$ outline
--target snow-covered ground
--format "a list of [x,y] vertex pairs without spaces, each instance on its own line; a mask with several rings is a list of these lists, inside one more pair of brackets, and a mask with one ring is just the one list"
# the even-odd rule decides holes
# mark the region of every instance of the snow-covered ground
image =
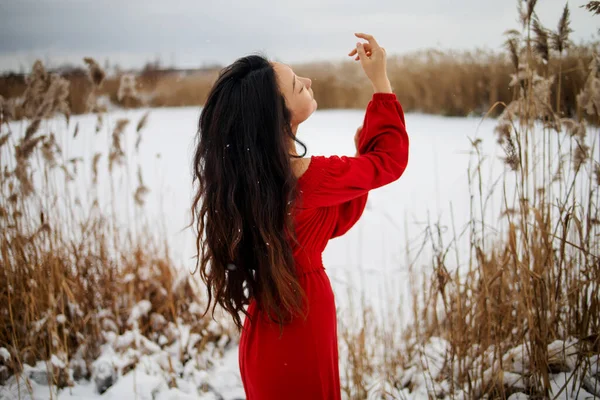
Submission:
[[[410,157],[407,170],[399,180],[387,186],[372,191],[363,217],[345,236],[332,240],[324,253],[324,263],[333,285],[338,307],[342,313],[348,306],[347,294],[351,293],[355,304],[361,292],[382,318],[390,311],[386,307],[404,305],[405,315],[396,315],[404,328],[410,323],[410,286],[407,255],[407,245],[410,250],[410,261],[418,267],[429,265],[427,251],[417,255],[425,226],[439,221],[450,228],[444,233],[447,244],[452,236],[451,213],[458,232],[469,222],[469,189],[467,176],[472,147],[469,139],[482,138],[481,150],[490,158],[484,169],[485,187],[489,187],[502,172],[504,165],[499,159],[502,154],[493,132],[496,122],[479,118],[451,118],[410,113],[405,116],[410,140]],[[93,115],[73,117],[68,131],[61,120],[44,123],[42,129],[59,133],[57,138],[68,157],[83,157],[78,181],[85,189],[90,185],[92,160],[96,152],[102,153],[98,192],[108,211],[114,206],[124,225],[136,215],[132,194],[136,186],[137,164],[141,166],[145,185],[151,190],[141,215],[153,224],[169,243],[175,263],[190,270],[194,268],[195,240],[189,227],[191,196],[191,159],[200,108],[151,109],[146,126],[142,131],[139,155],[134,150],[136,139],[135,125],[147,110],[116,111],[106,117],[104,129],[94,134],[96,119]],[[354,155],[353,137],[356,129],[363,121],[364,110],[319,110],[298,128],[298,136],[308,147],[308,155]],[[178,389],[169,389],[166,380],[152,376],[152,362],[148,368],[141,362],[134,374],[128,374],[101,397],[110,399],[131,398],[134,388],[139,399],[198,399],[192,373],[189,383],[181,382]],[[201,399],[244,399],[239,376],[237,346],[225,349],[225,357],[208,373],[214,390]],[[131,121],[122,140],[130,165],[128,176],[117,170],[115,178],[116,203],[111,206],[106,164],[112,129],[118,118],[127,118]],[[91,383],[62,391],[57,398],[96,399],[95,385]],[[47,386],[34,383],[35,398],[44,399],[50,395]],[[457,244],[459,260],[466,259],[468,240]],[[25,128],[18,123],[11,125],[16,134]],[[91,201],[81,193],[84,210]],[[79,134],[73,139],[74,125],[79,122]]]

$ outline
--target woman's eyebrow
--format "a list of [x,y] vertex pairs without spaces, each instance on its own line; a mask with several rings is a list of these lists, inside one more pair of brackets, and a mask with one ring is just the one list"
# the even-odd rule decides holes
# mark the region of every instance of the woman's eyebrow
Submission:
[[295,85],[296,75],[294,75],[293,78],[293,91],[295,91]]

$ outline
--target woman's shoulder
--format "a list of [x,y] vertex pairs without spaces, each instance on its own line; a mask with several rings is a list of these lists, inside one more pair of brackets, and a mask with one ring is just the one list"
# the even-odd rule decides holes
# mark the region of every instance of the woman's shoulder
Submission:
[[332,156],[314,155],[310,157],[297,159],[293,161],[293,165],[294,173],[299,182],[305,183],[314,180],[319,181],[329,169],[335,169],[342,166],[350,159],[346,156],[330,155]]
[[291,162],[292,167],[294,175],[300,180],[302,177],[306,172],[308,170],[312,160],[312,157],[304,157],[302,158],[292,159]]
[[294,173],[297,179],[302,192],[309,192],[317,186],[322,179],[323,172],[327,157],[318,155],[312,155],[314,156],[300,158],[293,161],[293,165]]
[[295,175],[299,181],[304,181],[318,169],[322,161],[326,157],[322,156],[312,155],[314,156],[299,158],[292,161],[292,167]]

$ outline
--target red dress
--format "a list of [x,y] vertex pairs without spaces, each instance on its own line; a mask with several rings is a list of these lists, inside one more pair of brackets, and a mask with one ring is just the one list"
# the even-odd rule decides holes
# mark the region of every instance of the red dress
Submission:
[[374,93],[367,107],[358,146],[358,157],[338,156],[312,156],[309,166],[298,182],[301,197],[295,217],[297,238],[302,247],[294,249],[294,255],[300,283],[308,296],[309,309],[307,321],[299,318],[284,326],[281,337],[279,326],[257,309],[255,301],[251,300],[247,310],[254,319],[245,318],[239,344],[239,366],[247,400],[341,400],[338,352],[336,308],[331,284],[322,262],[322,253],[330,239],[343,235],[358,221],[365,207],[369,191],[398,180],[407,166],[409,141],[406,131],[403,110],[394,93]]

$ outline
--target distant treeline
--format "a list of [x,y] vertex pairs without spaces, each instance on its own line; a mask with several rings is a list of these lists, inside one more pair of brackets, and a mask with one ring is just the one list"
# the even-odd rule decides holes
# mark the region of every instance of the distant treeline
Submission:
[[[401,56],[388,55],[388,74],[394,89],[406,111],[414,111],[451,116],[484,115],[498,102],[508,103],[513,99],[516,86],[509,86],[513,75],[518,71],[510,52],[425,50]],[[165,69],[150,65],[135,73],[121,73],[106,77],[95,96],[105,98],[107,105],[130,107],[148,106],[157,107],[199,106],[203,104],[220,68],[218,66],[194,70]],[[320,109],[345,108],[363,108],[371,98],[372,90],[357,61],[308,63],[292,65],[297,74],[310,77],[313,81],[313,90]],[[554,83],[561,81],[560,101],[564,116],[577,116],[576,97],[584,84],[589,72],[588,66],[598,44],[571,46],[560,57],[537,61],[540,76],[555,76]],[[70,82],[69,103],[73,114],[85,113],[88,109],[88,97],[92,90],[93,85],[88,77],[88,70],[83,66],[79,68],[62,69],[59,73]],[[0,76],[0,95],[7,99],[16,99],[16,105],[26,86],[25,75],[12,73]],[[127,75],[135,81],[135,96],[119,97],[119,88]],[[498,115],[503,107],[495,107],[489,115]],[[553,90],[554,102],[558,91]]]

